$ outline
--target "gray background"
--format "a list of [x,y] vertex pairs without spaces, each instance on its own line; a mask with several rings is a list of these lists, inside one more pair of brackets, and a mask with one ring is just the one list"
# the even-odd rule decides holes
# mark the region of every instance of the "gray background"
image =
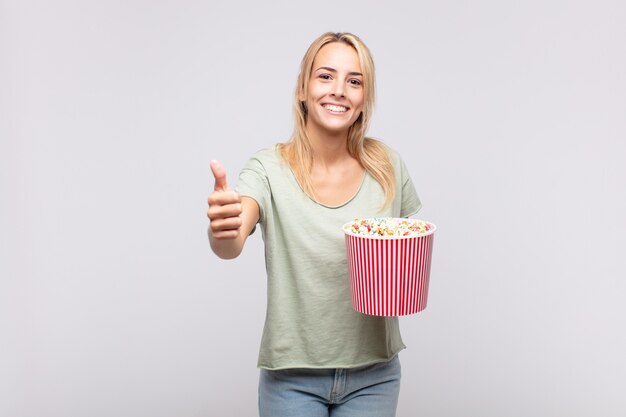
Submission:
[[1,1],[0,6],[0,133],[1,137],[0,296],[0,415],[10,417],[103,416],[256,416],[257,354],[265,309],[265,282],[261,236],[254,236],[239,259],[223,262],[210,253],[206,235],[206,199],[213,186],[208,160],[221,159],[232,182],[251,153],[287,138],[291,130],[291,98],[300,59],[311,41],[324,31],[351,31],[362,37],[372,50],[378,70],[379,103],[370,132],[402,153],[425,206],[419,216],[438,224],[428,309],[401,321],[405,343],[399,416],[626,416],[626,309],[625,212],[626,98],[626,7],[624,1],[429,1],[413,2],[173,1]]

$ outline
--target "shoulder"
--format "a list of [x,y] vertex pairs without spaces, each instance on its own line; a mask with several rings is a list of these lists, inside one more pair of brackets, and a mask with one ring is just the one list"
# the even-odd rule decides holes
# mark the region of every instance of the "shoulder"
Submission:
[[402,164],[402,159],[399,153],[380,140],[367,137],[364,141],[364,145],[365,149],[376,152],[382,154],[386,156],[389,162],[394,168],[399,168]]
[[260,168],[265,167],[269,167],[278,165],[281,159],[279,150],[277,146],[271,146],[254,152],[248,160],[246,164],[246,168],[250,168],[255,167]]
[[279,158],[279,154],[278,145],[273,145],[275,146],[268,147],[257,151],[252,154],[252,159],[256,159],[263,162],[276,162]]
[[280,150],[278,145],[274,145],[257,151],[252,154],[243,167],[242,172],[254,173],[259,176],[267,179],[280,177],[286,175],[286,171],[287,165],[281,155]]

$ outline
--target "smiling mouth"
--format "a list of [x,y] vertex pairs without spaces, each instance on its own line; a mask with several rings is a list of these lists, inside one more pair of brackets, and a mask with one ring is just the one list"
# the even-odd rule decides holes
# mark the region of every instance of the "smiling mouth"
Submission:
[[348,108],[343,106],[330,104],[323,104],[323,107],[328,110],[332,112],[339,113],[345,113],[348,109]]

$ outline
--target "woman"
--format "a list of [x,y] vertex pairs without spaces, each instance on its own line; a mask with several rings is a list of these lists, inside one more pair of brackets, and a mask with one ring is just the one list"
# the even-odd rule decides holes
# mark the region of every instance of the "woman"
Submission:
[[325,33],[312,43],[302,61],[295,94],[295,128],[290,142],[257,152],[241,172],[235,191],[228,188],[223,167],[216,161],[211,162],[216,188],[209,198],[210,241],[213,251],[221,258],[234,258],[240,254],[247,238],[259,222],[263,234],[268,282],[268,305],[258,364],[261,369],[259,388],[259,410],[261,417],[304,416],[394,416],[399,392],[400,368],[397,353],[405,347],[400,336],[397,317],[373,317],[354,312],[351,307],[348,272],[342,225],[356,217],[407,217],[417,212],[421,205],[405,166],[399,155],[378,141],[365,137],[374,102],[374,66],[369,50],[358,37],[348,33]]

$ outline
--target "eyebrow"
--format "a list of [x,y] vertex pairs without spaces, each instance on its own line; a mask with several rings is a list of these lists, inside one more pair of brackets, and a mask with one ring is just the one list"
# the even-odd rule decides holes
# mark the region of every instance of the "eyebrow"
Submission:
[[[331,67],[327,67],[324,66],[317,68],[316,71],[322,70],[326,70],[332,72],[337,72],[337,70]],[[363,75],[363,74],[359,72],[349,72],[348,75],[364,76]]]

